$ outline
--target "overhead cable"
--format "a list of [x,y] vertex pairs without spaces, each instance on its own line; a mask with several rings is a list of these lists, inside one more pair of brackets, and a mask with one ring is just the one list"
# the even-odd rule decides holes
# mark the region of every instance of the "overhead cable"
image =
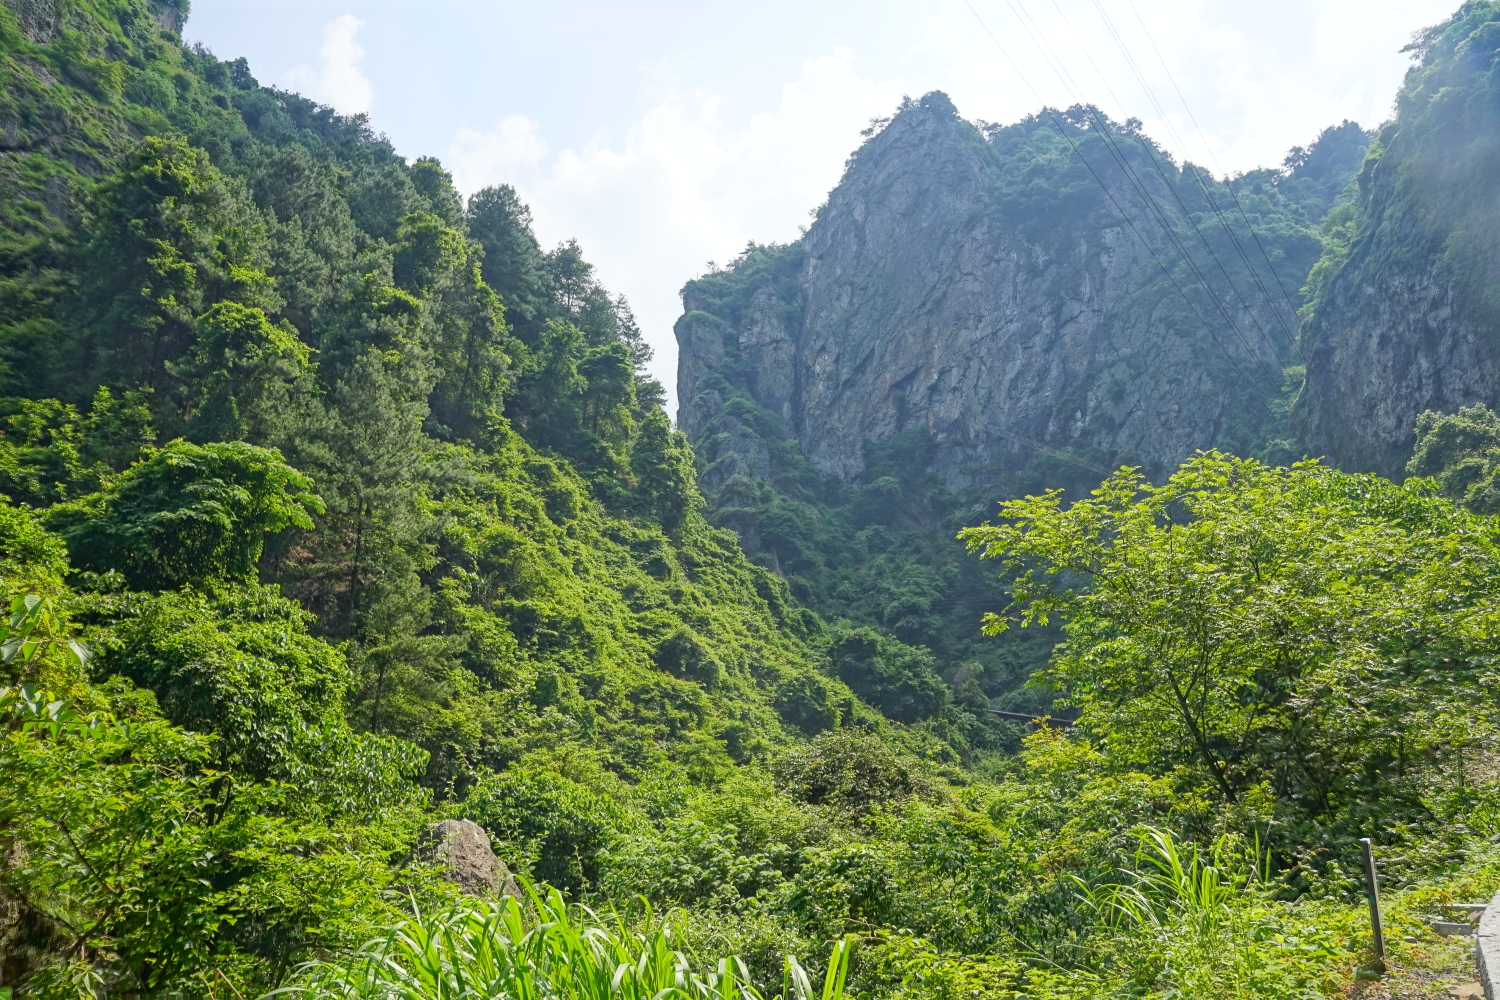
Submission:
[[[1183,200],[1175,180],[1168,177],[1150,141],[1143,141],[1142,145],[1157,174],[1176,202],[1185,221],[1189,224],[1274,356],[1279,354],[1275,341],[1261,323],[1249,300],[1240,289],[1199,226],[1191,210]],[[1290,341],[1292,337],[1282,321],[1275,301],[1270,297],[1248,257],[1240,246],[1237,234],[1232,229],[1200,174],[1185,159],[1183,171],[1191,174],[1208,204],[1214,211],[1221,225],[1240,257]],[[1051,0],[1057,13],[1116,104],[1124,106],[1078,32],[1068,19],[1057,0]],[[1123,41],[1114,30],[1098,0],[1093,1],[1100,12],[1147,97],[1165,121],[1165,114],[1136,65]],[[1175,130],[1167,120],[1168,130],[1176,137]],[[1280,379],[1275,379],[1272,385],[1279,385]]]
[[1169,243],[1190,271],[1265,379],[1270,393],[1274,394],[1279,391],[1281,380],[1270,373],[1261,361],[1257,351],[1250,345],[1226,306],[1206,278],[1148,186],[1130,163],[1128,153],[1120,147],[1107,123],[1093,106],[1085,100],[1081,90],[1047,41],[1043,32],[1019,0],[1007,0],[1007,4],[1066,89],[1070,92],[1075,103],[1090,120],[1112,158],[1161,228]]
[[[1216,170],[1227,177],[1202,127],[1193,112],[1143,17],[1132,0],[1127,0],[1151,47]],[[1298,306],[1286,287],[1233,185],[1226,179],[1223,185],[1245,225],[1293,318],[1299,315]],[[1258,271],[1246,262],[1287,336],[1305,371],[1305,382],[1322,400],[1328,412],[1333,413],[1326,394],[1313,374],[1313,368],[1301,345],[1300,330],[1282,320],[1280,307],[1274,304],[1274,298],[1260,280]],[[1178,135],[1164,109],[1124,44],[1123,38],[1098,0],[1093,0],[1104,22],[1158,114],[1180,147],[1186,152],[1186,145]],[[1218,204],[1205,188],[1205,195],[1218,213]],[[1231,236],[1237,250],[1245,257],[1238,240]]]
[[1031,92],[1074,153],[1083,164],[1137,240],[1145,247],[1153,260],[1219,348],[1241,379],[1251,384],[1232,353],[1225,347],[1216,330],[1207,321],[1152,245],[1142,234],[1132,218],[1126,213],[1113,193],[1081,151],[1053,110],[1047,106],[1020,68],[969,1],[965,0],[965,4],[992,42],[1015,71],[1022,83]]

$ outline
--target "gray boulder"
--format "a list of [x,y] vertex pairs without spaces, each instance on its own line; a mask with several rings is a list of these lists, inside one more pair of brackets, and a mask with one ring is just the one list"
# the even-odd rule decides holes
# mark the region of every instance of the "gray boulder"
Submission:
[[494,895],[497,891],[519,897],[519,887],[505,864],[494,855],[488,835],[482,827],[468,819],[450,820],[430,824],[420,839],[416,853],[419,860],[439,865],[447,869],[448,876],[466,894],[474,896]]

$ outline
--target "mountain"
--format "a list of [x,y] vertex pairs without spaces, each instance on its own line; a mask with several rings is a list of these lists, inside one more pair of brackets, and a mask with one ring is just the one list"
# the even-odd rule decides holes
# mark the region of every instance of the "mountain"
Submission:
[[1329,219],[1325,254],[1314,273],[1316,293],[1304,333],[1309,357],[1308,387],[1300,408],[1311,450],[1351,467],[1399,475],[1412,451],[1417,415],[1427,410],[1447,411],[1500,399],[1500,119],[1500,11],[1491,3],[1468,3],[1450,21],[1421,33],[1410,48],[1416,60],[1397,96],[1395,116],[1378,130],[1351,201]]
[[[784,735],[781,714],[815,728],[850,693],[815,669],[817,621],[794,608],[782,582],[743,559],[728,536],[702,522],[685,442],[670,431],[628,304],[602,288],[575,242],[544,252],[510,188],[486,189],[464,204],[435,159],[404,160],[366,122],[258,83],[246,66],[179,43],[185,5],[125,1],[76,6],[24,3],[4,7],[3,120],[12,142],[0,154],[8,214],[0,231],[0,446],[7,450],[0,491],[40,512],[94,493],[178,438],[197,446],[231,441],[273,449],[306,476],[321,508],[315,523],[278,525],[253,575],[312,613],[312,632],[342,649],[355,679],[349,707],[358,728],[410,739],[429,753],[428,783],[458,790],[562,730],[580,730],[650,769],[689,743],[726,763]],[[131,570],[119,584],[156,591],[213,576],[193,566],[177,572]],[[120,557],[98,557],[88,570],[121,570]]]
[[864,444],[922,430],[935,440],[934,467],[948,487],[1014,485],[1052,452],[1108,467],[1125,460],[1159,473],[1198,449],[1219,445],[1254,451],[1274,425],[1284,368],[1294,366],[1297,294],[1323,247],[1318,227],[1359,165],[1368,137],[1352,124],[1328,130],[1283,171],[1262,170],[1222,183],[1190,164],[1177,165],[1134,125],[1117,126],[1091,107],[1044,113],[1012,126],[979,128],[961,119],[942,93],[906,105],[858,151],[805,237],[786,248],[753,248],[726,271],[687,284],[678,328],[680,423],[700,448],[706,489],[720,491],[743,470],[766,477],[766,448],[717,444],[717,434],[737,443],[735,419],[723,419],[724,379],[780,421],[815,470],[850,483],[862,477]]
[[977,572],[952,536],[991,515],[994,499],[1052,487],[1092,488],[1109,468],[1130,463],[1159,478],[1195,451],[1216,447],[1280,461],[1301,456],[1288,415],[1303,376],[1297,326],[1307,276],[1325,248],[1324,222],[1358,169],[1371,137],[1351,122],[1325,130],[1310,147],[1294,149],[1282,166],[1219,181],[1192,164],[1177,164],[1132,122],[1119,125],[1089,106],[1041,113],[1011,126],[973,125],[940,93],[931,93],[875,125],[805,236],[788,246],[752,246],[727,268],[687,283],[678,324],[680,425],[692,440],[711,519],[735,529],[750,557],[787,578],[795,595],[826,616],[881,628],[935,652],[945,676],[973,676],[987,695],[1036,706],[1038,695],[1017,690],[1051,645],[1036,634],[983,644],[972,637],[979,612],[1002,604],[999,584]]

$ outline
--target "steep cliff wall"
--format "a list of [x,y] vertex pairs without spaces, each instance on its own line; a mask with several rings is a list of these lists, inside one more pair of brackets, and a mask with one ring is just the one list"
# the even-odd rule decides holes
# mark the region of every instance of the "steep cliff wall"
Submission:
[[1309,389],[1303,400],[1308,439],[1317,449],[1348,467],[1399,475],[1412,448],[1416,415],[1428,409],[1448,411],[1477,402],[1495,403],[1500,395],[1500,3],[1468,3],[1448,22],[1425,33],[1415,46],[1421,61],[1410,72],[1398,97],[1396,117],[1382,128],[1359,176],[1358,197],[1330,226],[1332,239],[1313,276],[1317,295],[1306,330],[1310,356]]
[[[1197,449],[1218,445],[1253,451],[1274,432],[1284,369],[1294,364],[1295,293],[1322,247],[1315,226],[1344,179],[1353,174],[1363,133],[1346,125],[1322,153],[1301,151],[1300,175],[1263,171],[1237,181],[1238,208],[1225,185],[1180,168],[1132,126],[1113,126],[1106,137],[1087,108],[982,131],[960,118],[944,95],[933,94],[905,108],[854,156],[845,176],[800,244],[754,250],[727,272],[688,283],[680,325],[679,418],[705,460],[704,486],[712,493],[742,479],[776,479],[764,433],[752,430],[725,393],[732,386],[777,420],[815,470],[851,483],[862,476],[865,445],[919,429],[937,442],[933,464],[948,487],[1012,488],[1038,463],[1074,462],[1083,477],[1124,461],[1164,471]],[[1255,224],[1265,258],[1239,209]]]
[[830,619],[870,625],[933,651],[945,677],[1016,707],[1036,707],[1037,692],[1018,689],[1056,637],[1034,629],[996,642],[979,637],[978,615],[1005,605],[995,578],[953,540],[958,528],[991,517],[995,496],[1056,486],[1085,490],[1121,461],[1163,473],[1196,449],[1214,446],[1295,458],[1286,413],[1299,380],[1293,335],[1304,277],[1323,249],[1318,226],[1360,164],[1369,137],[1352,123],[1329,130],[1309,149],[1295,149],[1283,168],[1239,177],[1234,190],[1173,163],[1131,124],[1106,123],[1089,108],[1041,115],[1011,126],[979,128],[961,119],[945,96],[935,93],[906,105],[852,157],[845,176],[804,238],[788,246],[752,246],[727,269],[688,283],[680,322],[679,421],[693,441],[711,518],[735,530],[750,557],[786,579],[795,596]]

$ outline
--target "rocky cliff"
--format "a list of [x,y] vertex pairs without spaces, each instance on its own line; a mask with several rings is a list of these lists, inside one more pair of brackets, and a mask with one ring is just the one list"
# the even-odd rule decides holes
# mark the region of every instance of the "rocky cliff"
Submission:
[[1495,403],[1500,395],[1500,3],[1469,3],[1449,21],[1423,34],[1414,47],[1419,59],[1398,95],[1396,116],[1381,129],[1359,176],[1358,195],[1331,223],[1327,249],[1313,276],[1317,295],[1305,333],[1310,355],[1309,385],[1302,402],[1308,440],[1316,450],[1347,466],[1399,476],[1411,451],[1417,414],[1427,410],[1451,411],[1476,402]]
[[790,475],[789,442],[817,474],[860,482],[867,446],[913,433],[931,436],[932,465],[947,488],[1004,492],[1035,481],[1097,481],[1100,471],[1127,461],[1160,473],[1196,450],[1218,445],[1251,452],[1278,434],[1285,369],[1299,363],[1294,342],[1296,293],[1323,247],[1317,226],[1358,164],[1366,136],[1347,122],[1280,169],[1237,178],[1235,190],[1169,158],[1131,123],[1118,126],[1087,107],[1042,114],[1010,127],[977,127],[961,118],[943,94],[908,103],[852,157],[845,175],[801,242],[785,247],[752,247],[732,268],[687,284],[680,323],[679,420],[699,450],[704,488],[722,506],[744,507],[760,484]]

